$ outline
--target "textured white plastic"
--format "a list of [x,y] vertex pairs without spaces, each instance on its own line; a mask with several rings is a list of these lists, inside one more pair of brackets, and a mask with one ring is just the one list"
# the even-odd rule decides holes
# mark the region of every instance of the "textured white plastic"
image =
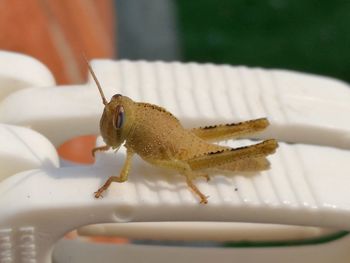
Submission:
[[[210,196],[208,205],[199,205],[198,200],[188,189],[182,177],[173,172],[148,165],[138,157],[134,158],[130,178],[125,184],[112,184],[102,200],[93,199],[93,192],[111,175],[117,175],[125,156],[125,150],[121,149],[118,153],[100,153],[94,166],[48,167],[16,173],[0,182],[0,262],[50,262],[53,246],[57,240],[70,230],[89,224],[121,222],[174,221],[211,221],[271,223],[327,227],[337,229],[350,230],[350,193],[347,186],[350,182],[349,123],[345,121],[350,109],[348,105],[350,94],[347,84],[331,79],[292,72],[241,67],[155,62],[120,62],[102,60],[92,63],[108,97],[118,92],[137,100],[159,104],[170,110],[188,127],[225,122],[230,122],[266,116],[270,119],[272,126],[264,133],[260,134],[258,138],[275,137],[281,140],[277,153],[269,157],[272,169],[248,177],[241,174],[232,176],[216,173],[209,183],[198,180],[197,185],[206,194]],[[29,88],[12,93],[0,102],[0,122],[29,127],[41,133],[56,145],[76,136],[98,132],[98,122],[103,106],[96,90],[91,84],[86,86]],[[46,157],[53,159],[54,154],[47,150]],[[344,259],[350,260],[350,253],[344,253]],[[348,238],[337,242],[347,242],[341,246],[348,246]],[[227,141],[228,145],[236,145],[234,141]],[[238,257],[245,259],[243,250]],[[271,261],[273,257],[273,250],[264,250],[271,253]],[[295,254],[295,248],[290,250],[290,255]],[[193,233],[187,231],[188,238]],[[252,252],[247,250],[245,257]],[[289,144],[284,142],[294,142],[298,144]]]

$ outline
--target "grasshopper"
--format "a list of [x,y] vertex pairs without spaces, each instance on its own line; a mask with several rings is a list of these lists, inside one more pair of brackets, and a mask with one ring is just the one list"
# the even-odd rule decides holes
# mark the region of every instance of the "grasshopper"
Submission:
[[231,148],[214,144],[210,141],[215,141],[234,138],[260,131],[266,128],[270,124],[266,118],[257,119],[233,124],[226,124],[189,129],[185,129],[176,117],[162,107],[148,103],[136,102],[129,98],[118,94],[114,95],[108,103],[105,97],[102,88],[91,66],[87,63],[90,72],[96,84],[105,107],[100,122],[100,131],[106,145],[92,149],[93,156],[98,151],[106,151],[111,148],[117,150],[123,143],[127,150],[126,159],[119,176],[111,176],[94,194],[96,199],[101,197],[103,192],[114,182],[121,183],[127,181],[133,155],[137,154],[144,160],[156,166],[174,169],[186,178],[187,185],[200,199],[200,203],[208,203],[207,197],[194,185],[193,180],[199,177],[203,177],[209,180],[209,176],[203,171],[209,168],[214,168],[232,171],[261,171],[269,168],[269,163],[266,156],[275,152],[278,145],[277,140],[269,139],[257,144],[238,148]]

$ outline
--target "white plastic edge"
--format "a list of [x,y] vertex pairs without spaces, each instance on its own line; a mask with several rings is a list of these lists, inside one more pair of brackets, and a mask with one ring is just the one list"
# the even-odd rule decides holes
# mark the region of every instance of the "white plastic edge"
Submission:
[[49,140],[40,134],[28,128],[3,124],[0,123],[0,168],[0,181],[7,177],[23,171],[39,168],[59,168],[59,159],[56,150]]
[[24,88],[31,87],[36,87],[51,86],[55,85],[55,80],[53,76],[46,66],[42,63],[36,59],[32,57],[18,53],[6,51],[0,51],[0,101],[4,98],[11,93]]

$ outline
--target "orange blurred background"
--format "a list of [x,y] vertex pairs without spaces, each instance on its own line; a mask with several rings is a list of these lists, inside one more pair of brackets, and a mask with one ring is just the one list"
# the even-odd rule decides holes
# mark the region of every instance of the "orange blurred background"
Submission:
[[[1,0],[0,5],[0,49],[27,54],[39,60],[49,68],[55,77],[57,84],[75,84],[87,82],[87,66],[81,54],[85,54],[88,59],[95,58],[112,58],[116,56],[115,39],[116,26],[115,9],[113,1],[109,0],[86,0],[82,1],[74,0],[32,0],[28,1],[16,0]],[[89,163],[93,162],[91,151],[95,144],[96,135],[79,137],[67,142],[58,149],[60,156],[67,160],[83,163]]]

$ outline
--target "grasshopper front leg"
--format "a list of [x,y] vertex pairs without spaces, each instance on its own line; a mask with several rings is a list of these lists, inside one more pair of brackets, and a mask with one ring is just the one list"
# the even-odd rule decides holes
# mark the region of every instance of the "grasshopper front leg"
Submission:
[[112,176],[106,181],[102,187],[97,190],[94,194],[95,194],[95,198],[97,198],[101,197],[103,192],[108,189],[112,182],[116,182],[121,183],[127,181],[130,168],[131,164],[131,160],[134,154],[134,152],[129,149],[127,149],[127,154],[126,159],[121,172],[119,176]]
[[92,156],[95,157],[95,153],[99,151],[107,151],[111,148],[110,147],[109,145],[103,145],[105,146],[96,147],[92,149]]

